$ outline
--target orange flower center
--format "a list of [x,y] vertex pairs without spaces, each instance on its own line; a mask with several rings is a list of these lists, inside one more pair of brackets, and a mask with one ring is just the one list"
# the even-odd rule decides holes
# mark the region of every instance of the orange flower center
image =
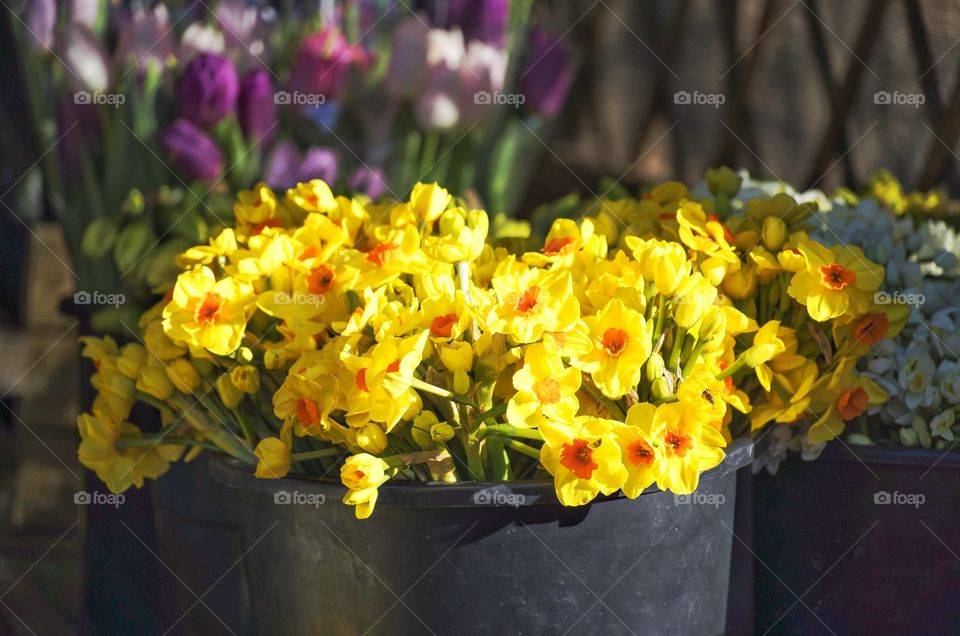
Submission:
[[854,332],[855,339],[857,343],[870,347],[882,340],[887,334],[889,326],[889,321],[886,315],[882,313],[871,313],[862,317],[857,321]]
[[359,480],[360,480],[364,479],[366,475],[364,471],[359,470],[355,470],[355,477]]
[[[733,378],[730,376],[726,376],[723,381],[726,389],[728,393],[732,393],[734,386]],[[725,361],[720,361],[718,365],[721,371],[725,370],[730,364]]]
[[860,386],[856,386],[845,390],[841,394],[837,402],[837,408],[840,415],[844,421],[850,421],[863,413],[867,408],[869,401],[869,396],[865,390]]
[[823,284],[828,287],[835,290],[840,290],[847,286],[856,282],[856,273],[844,268],[838,264],[834,263],[826,266],[821,266],[820,270]]
[[618,356],[625,347],[629,339],[629,336],[626,331],[616,328],[609,328],[602,334],[602,346],[607,353],[612,356]]
[[453,313],[435,317],[431,322],[430,329],[431,335],[435,337],[450,337],[453,325],[457,323],[459,319],[457,315]]
[[302,261],[307,259],[316,257],[318,252],[317,246],[312,245],[305,248],[298,258]]
[[655,456],[652,448],[647,443],[642,440],[637,440],[627,446],[627,459],[630,464],[637,466],[648,466],[652,464]]
[[358,371],[355,377],[355,383],[358,389],[365,392],[370,392],[366,382],[366,367]]
[[366,256],[367,261],[379,267],[384,265],[386,256],[388,252],[398,247],[397,245],[391,242],[385,242],[378,245],[369,251]]
[[582,479],[590,479],[594,470],[600,466],[592,459],[593,449],[588,441],[583,439],[575,439],[572,444],[565,444],[561,447],[560,460],[561,465],[573,472],[576,476]]
[[396,359],[387,366],[386,371],[389,373],[394,373],[399,371],[401,363],[400,359]]
[[195,314],[195,320],[198,324],[205,325],[210,325],[216,323],[220,315],[223,303],[222,297],[218,294],[214,292],[208,292],[203,299],[197,308]]
[[253,226],[251,230],[251,236],[255,236],[261,234],[265,228],[270,227],[282,227],[282,224],[280,220],[275,218],[269,218]]
[[542,250],[541,250],[544,255],[556,255],[562,252],[568,246],[576,242],[576,238],[571,236],[561,237],[555,238],[546,243]]
[[325,294],[332,288],[335,281],[335,272],[330,266],[323,264],[313,268],[307,278],[307,284],[310,291],[315,294],[321,295]]
[[544,378],[538,382],[535,388],[535,392],[540,402],[544,404],[553,404],[559,401],[561,397],[561,387],[559,382],[552,378]]
[[666,451],[670,454],[679,457],[684,457],[687,451],[693,448],[693,442],[691,437],[674,430],[669,429],[663,434],[663,439]]
[[300,398],[296,403],[296,411],[298,419],[305,427],[310,428],[320,423],[320,412],[317,404],[312,400],[305,398]]
[[516,303],[516,308],[519,313],[528,313],[538,304],[539,286],[533,286],[524,292]]

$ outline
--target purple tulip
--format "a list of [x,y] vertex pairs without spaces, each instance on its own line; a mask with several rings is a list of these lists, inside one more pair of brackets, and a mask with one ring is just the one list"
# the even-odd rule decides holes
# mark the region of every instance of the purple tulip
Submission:
[[531,109],[546,116],[555,116],[564,105],[571,85],[570,51],[566,45],[539,28],[534,28],[530,30],[528,55],[524,61],[519,81],[520,89],[524,96],[526,105]]
[[276,189],[283,190],[293,187],[299,182],[308,181],[312,179],[321,179],[332,184],[336,180],[337,170],[337,157],[330,149],[318,147],[311,147],[305,155],[301,154],[296,145],[289,141],[281,141],[274,146],[267,159],[264,181]]
[[55,0],[35,0],[28,4],[24,23],[26,27],[28,40],[33,48],[40,49],[48,49],[53,45],[54,32],[57,16],[57,8]]
[[57,151],[61,171],[67,181],[73,182],[81,180],[83,162],[93,153],[97,152],[102,144],[103,136],[98,109],[84,104],[78,104],[72,95],[62,95],[57,102],[57,121],[59,133],[62,136]]
[[377,200],[387,191],[387,187],[382,170],[378,168],[371,168],[364,166],[358,166],[347,179],[347,185],[352,192],[365,194],[372,200]]
[[211,53],[203,53],[194,58],[185,70],[179,85],[179,102],[181,115],[201,126],[209,126],[217,123],[227,115],[234,111],[239,90],[239,81],[235,66],[229,58]]
[[399,97],[409,97],[415,94],[423,80],[426,72],[430,30],[423,20],[415,15],[400,22],[393,30],[391,51],[388,71],[383,81],[389,93]]
[[355,64],[365,65],[367,61],[366,54],[358,47],[349,44],[341,32],[335,27],[326,27],[320,31],[307,36],[302,42],[291,72],[290,89],[311,96],[322,96],[326,99],[337,99],[342,92],[350,67]]
[[273,86],[268,72],[263,70],[255,70],[247,74],[241,82],[240,91],[237,106],[238,119],[244,134],[250,139],[263,141],[270,133],[276,123],[276,111]]
[[297,172],[297,181],[302,182],[308,181],[314,179],[320,179],[331,184],[336,180],[338,164],[336,154],[331,150],[327,148],[315,147],[311,147],[305,155],[301,163]]
[[224,157],[218,146],[199,128],[189,121],[181,118],[163,133],[162,142],[172,163],[187,179],[207,181],[212,181],[221,175],[224,169]]
[[435,24],[443,28],[460,27],[466,40],[478,40],[498,46],[504,46],[509,20],[510,4],[509,0],[434,0],[431,4]]

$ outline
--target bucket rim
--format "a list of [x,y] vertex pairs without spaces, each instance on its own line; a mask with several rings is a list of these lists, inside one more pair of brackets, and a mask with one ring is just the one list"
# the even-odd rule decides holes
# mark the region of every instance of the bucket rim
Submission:
[[[559,505],[553,482],[545,480],[526,480],[522,481],[507,481],[459,482],[451,484],[440,482],[390,481],[379,488],[377,506],[452,507],[511,507],[537,505]],[[256,478],[251,467],[227,456],[215,455],[210,458],[209,467],[211,476],[221,483],[235,489],[265,493],[276,497],[294,490],[297,494],[318,495],[339,499],[346,493],[346,488],[336,479],[302,475],[289,475],[281,479]],[[701,474],[700,482],[711,481],[735,472],[749,465],[753,457],[753,442],[749,439],[738,439],[725,448],[726,456],[720,465]],[[599,496],[593,501],[600,502],[625,498],[622,492],[607,496]],[[642,496],[661,492],[655,485],[642,492]]]

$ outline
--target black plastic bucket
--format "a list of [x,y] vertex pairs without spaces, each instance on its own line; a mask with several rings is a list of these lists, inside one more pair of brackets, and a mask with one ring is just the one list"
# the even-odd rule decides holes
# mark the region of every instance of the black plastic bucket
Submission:
[[811,636],[835,634],[960,634],[960,603],[956,603],[960,571],[960,454],[931,451],[850,446],[832,443],[814,463],[791,459],[781,464],[777,475],[759,474],[754,477],[755,612],[757,634],[802,634]]
[[202,455],[189,464],[178,463],[171,466],[169,472],[157,481],[151,482],[158,547],[158,559],[162,564],[158,580],[157,611],[161,632],[168,630],[172,634],[250,634],[255,632],[253,621],[246,573],[240,562],[244,550],[236,514],[237,492],[210,477],[207,455]]
[[264,634],[502,634],[723,634],[726,611],[736,486],[736,470],[750,463],[751,443],[739,442],[730,447],[725,462],[704,476],[696,495],[683,498],[653,490],[634,500],[613,496],[580,508],[565,508],[556,501],[551,482],[443,485],[394,483],[383,486],[372,518],[356,521],[352,508],[341,504],[344,488],[333,481],[304,479],[262,480],[229,461],[218,459],[210,463],[213,476],[239,491],[244,559],[258,631]]

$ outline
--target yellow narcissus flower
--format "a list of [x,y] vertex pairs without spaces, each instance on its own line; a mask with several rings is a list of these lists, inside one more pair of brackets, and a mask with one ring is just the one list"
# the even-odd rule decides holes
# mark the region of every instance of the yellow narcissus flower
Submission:
[[235,365],[230,372],[230,378],[233,384],[240,390],[245,393],[249,394],[258,393],[260,386],[260,377],[258,369],[252,365]]
[[485,248],[489,223],[487,215],[484,210],[472,210],[468,212],[461,208],[454,208],[444,212],[439,219],[439,236],[426,236],[423,240],[423,250],[430,257],[438,261],[449,263],[464,262],[471,262],[477,259]]
[[643,367],[652,350],[652,338],[653,324],[647,322],[640,313],[626,307],[622,301],[616,299],[609,302],[597,315],[584,317],[593,341],[593,349],[585,355],[572,358],[571,363],[590,375],[596,385],[606,397],[616,399],[635,389],[643,374]]
[[711,283],[717,285],[722,281],[727,272],[737,269],[741,264],[733,246],[735,237],[723,223],[715,216],[708,217],[701,204],[690,201],[683,201],[675,215],[679,224],[679,235],[682,242],[689,247],[703,254],[705,258],[701,263],[701,272],[708,277]]
[[685,279],[677,289],[675,299],[673,303],[673,318],[678,325],[685,329],[691,329],[707,311],[710,306],[716,301],[718,293],[716,287],[704,276],[697,272]]
[[656,407],[648,403],[640,403],[632,405],[627,413],[625,424],[613,427],[621,452],[621,460],[628,473],[627,479],[622,486],[623,493],[629,498],[635,498],[657,481],[661,467],[662,448],[655,439],[653,430]]
[[716,429],[701,422],[697,416],[697,412],[680,403],[671,403],[657,406],[652,428],[654,438],[662,451],[661,469],[657,481],[658,487],[662,490],[669,490],[677,494],[689,494],[695,491],[699,483],[700,473],[720,464],[725,455],[722,449],[726,443],[721,433]]
[[409,209],[420,222],[427,223],[437,220],[447,208],[452,200],[452,197],[448,191],[435,183],[417,183],[410,192]]
[[524,365],[513,374],[512,382],[516,392],[509,401],[506,414],[508,422],[514,426],[526,428],[539,426],[548,420],[564,422],[572,421],[579,409],[579,404],[576,394],[581,384],[581,375],[579,370],[575,368],[565,367],[559,355],[552,353],[541,342],[527,347],[524,358]]
[[417,367],[421,362],[424,349],[430,332],[424,331],[402,339],[390,335],[369,349],[362,357],[346,353],[342,361],[354,376],[354,383],[347,388],[347,420],[353,427],[371,421],[382,423],[388,433],[416,401],[416,393],[411,387]]
[[330,413],[338,407],[338,399],[341,393],[338,375],[340,368],[337,358],[331,353],[314,351],[306,354],[298,359],[292,366],[283,383],[273,396],[274,414],[286,424],[292,424],[294,432],[299,436],[310,435],[323,438],[327,434],[336,429],[336,422],[330,418]]
[[341,469],[340,474],[342,483],[349,489],[343,500],[345,504],[355,506],[355,514],[357,519],[366,519],[372,514],[378,497],[378,488],[390,478],[385,474],[389,466],[385,461],[366,453],[362,453],[351,456],[347,459]]
[[197,392],[202,387],[202,381],[199,374],[196,369],[187,358],[179,358],[168,363],[166,370],[167,377],[177,390],[187,395]]
[[564,423],[553,422],[543,425],[540,429],[545,441],[541,449],[540,460],[546,470],[554,477],[556,494],[562,504],[568,506],[586,505],[600,493],[607,495],[615,493],[624,485],[628,476],[627,470],[621,462],[621,451],[614,433],[616,422],[588,416],[578,416],[572,422]]
[[167,376],[165,367],[160,367],[148,366],[143,368],[136,382],[136,389],[150,396],[165,402],[173,395],[175,388],[173,384]]
[[255,476],[259,478],[272,479],[284,478],[288,473],[292,464],[291,440],[288,430],[281,431],[281,438],[273,437],[263,438],[256,446],[254,453],[259,460],[255,470]]
[[230,228],[226,228],[218,235],[209,240],[209,244],[192,247],[176,257],[175,262],[177,266],[186,269],[199,264],[208,264],[221,257],[230,257],[237,251],[238,247],[234,230]]
[[140,372],[147,360],[148,353],[145,347],[138,343],[127,343],[121,350],[120,356],[116,360],[117,369],[124,375],[132,380],[136,380],[139,376]]
[[570,274],[564,271],[549,271],[538,269],[530,269],[521,274],[505,273],[494,277],[491,282],[496,295],[496,303],[487,316],[487,330],[512,336],[517,343],[530,343],[540,339],[545,331],[562,332],[569,330],[579,318],[579,304],[572,292],[572,280]]
[[551,265],[567,268],[572,264],[575,253],[583,247],[594,235],[594,226],[591,220],[585,219],[579,227],[575,220],[569,219],[557,219],[553,223],[545,239],[542,249],[538,252],[527,252],[522,257],[523,261],[533,266],[540,267]]
[[80,461],[83,465],[96,473],[112,492],[121,493],[133,486],[142,487],[145,478],[156,479],[165,473],[169,468],[169,464],[155,446],[133,447],[121,450],[116,447],[121,437],[130,438],[138,438],[142,436],[139,428],[128,422],[117,422],[101,416],[85,413],[78,416],[77,423],[81,439],[78,455]]
[[882,267],[867,260],[859,248],[851,246],[839,246],[831,249],[813,241],[801,241],[798,248],[805,260],[805,267],[792,276],[788,292],[790,296],[806,306],[810,317],[820,323],[847,314],[856,316],[867,312],[871,307],[874,293],[883,281],[884,272]]
[[867,409],[885,403],[889,397],[882,387],[869,378],[857,374],[855,370],[857,359],[853,357],[845,357],[838,364],[832,375],[820,379],[812,393],[810,408],[819,417],[811,426],[807,434],[808,441],[816,443],[832,440],[842,433],[846,423],[865,413]]
[[237,193],[237,200],[234,206],[234,212],[238,228],[243,235],[258,235],[265,227],[280,227],[280,220],[276,218],[277,206],[277,200],[271,188],[266,183],[258,183],[252,190],[242,190]]
[[228,355],[238,348],[243,337],[247,322],[247,314],[254,301],[251,287],[228,277],[217,281],[212,271],[204,265],[180,275],[174,288],[172,299],[163,311],[163,328],[166,334],[172,338],[203,348],[217,355]]
[[812,360],[806,360],[804,364],[790,371],[775,375],[774,379],[780,389],[768,393],[766,402],[755,405],[750,414],[751,426],[752,430],[759,430],[772,420],[781,423],[796,423],[807,414],[811,400],[811,392],[817,382],[818,376],[818,368],[816,362]]
[[780,321],[772,320],[765,324],[755,333],[752,346],[743,354],[747,365],[755,370],[758,379],[765,390],[770,392],[773,371],[765,364],[786,351],[786,345],[783,340],[779,338]]
[[287,191],[286,199],[289,203],[306,212],[328,212],[334,209],[337,205],[330,187],[322,180],[317,179],[304,183],[298,183],[296,187]]
[[626,238],[626,242],[632,251],[636,260],[640,263],[643,276],[645,280],[654,282],[658,293],[666,295],[672,295],[681,283],[690,274],[690,267],[684,247],[678,243],[654,239],[644,240],[631,236]]

